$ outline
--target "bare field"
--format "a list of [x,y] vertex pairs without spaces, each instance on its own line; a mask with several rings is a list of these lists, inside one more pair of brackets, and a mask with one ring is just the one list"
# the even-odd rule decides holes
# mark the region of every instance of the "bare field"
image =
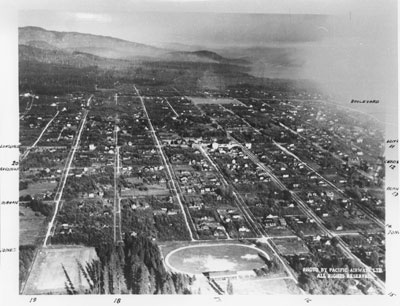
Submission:
[[33,266],[30,274],[23,294],[66,294],[65,283],[67,279],[62,267],[64,267],[74,286],[80,292],[90,287],[78,267],[78,260],[84,267],[87,262],[98,259],[95,249],[93,247],[75,246],[59,246],[52,246],[41,249],[38,253],[37,258]]
[[228,98],[211,98],[193,97],[188,97],[193,103],[198,105],[211,104],[229,104],[244,105],[243,103],[236,99]]
[[[264,294],[268,295],[291,294],[300,294],[300,291],[292,280],[285,278],[258,278],[256,279],[245,279],[231,280],[232,285],[233,289],[233,294],[238,295],[257,295]],[[227,286],[226,282],[217,282],[222,288],[226,288]]]
[[19,210],[20,214],[19,219],[19,235],[20,245],[35,245],[40,238],[45,236],[47,226],[46,217],[39,213],[35,213],[31,208],[20,205]]

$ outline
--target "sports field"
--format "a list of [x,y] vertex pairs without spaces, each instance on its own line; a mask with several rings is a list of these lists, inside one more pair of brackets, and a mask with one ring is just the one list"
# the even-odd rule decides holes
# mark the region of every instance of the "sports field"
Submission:
[[46,248],[42,248],[39,252],[33,266],[30,274],[23,294],[66,294],[65,283],[67,280],[66,276],[63,270],[64,267],[75,288],[82,291],[89,288],[89,286],[79,269],[78,262],[85,266],[87,262],[98,259],[95,249],[91,247],[77,246],[51,246]]
[[172,271],[192,275],[197,274],[201,274],[208,271],[224,271],[228,270],[233,271],[246,271],[263,267],[265,263],[261,256],[269,258],[268,254],[258,248],[246,245],[236,244],[207,244],[205,245],[187,246],[176,249],[169,253],[165,258],[165,263]]

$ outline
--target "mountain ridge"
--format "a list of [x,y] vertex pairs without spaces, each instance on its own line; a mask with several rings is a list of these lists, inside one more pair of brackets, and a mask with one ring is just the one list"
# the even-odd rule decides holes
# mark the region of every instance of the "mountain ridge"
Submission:
[[[150,60],[179,61],[186,62],[203,62],[239,65],[249,65],[248,61],[241,59],[233,59],[224,57],[212,51],[203,49],[192,51],[175,51],[113,37],[77,32],[65,32],[48,30],[40,27],[33,26],[19,27],[19,45],[24,45],[24,51],[19,54],[22,56],[26,55],[30,60],[34,60],[35,53],[39,62],[45,58],[49,60],[57,60],[53,53],[47,51],[58,51],[62,59],[73,55],[74,51],[94,55],[100,58],[112,59],[133,60],[141,59]],[[28,45],[36,49],[27,50]],[[39,49],[44,50],[42,55],[39,54]]]

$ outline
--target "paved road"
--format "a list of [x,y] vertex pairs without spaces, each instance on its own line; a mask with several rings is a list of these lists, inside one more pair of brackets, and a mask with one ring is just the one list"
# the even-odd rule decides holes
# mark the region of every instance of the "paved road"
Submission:
[[[318,176],[326,183],[332,188],[343,196],[347,198],[348,197],[345,192],[321,175],[313,168],[303,161],[297,156],[285,148],[281,145],[274,141],[273,140],[273,144],[288,155],[289,155],[301,162]],[[369,217],[369,218],[383,229],[385,225],[383,221],[378,218],[369,208],[359,204],[355,202],[355,205]],[[221,106],[226,110],[238,117],[256,132],[256,133],[260,134],[262,132],[254,127],[244,119],[232,111],[225,108],[225,107]],[[303,136],[281,123],[278,124],[282,127],[297,135],[302,139],[307,140]],[[359,173],[365,176],[365,174],[358,170]],[[287,188],[283,184],[282,185],[283,188]],[[315,145],[314,143],[310,142],[311,144]],[[271,172],[273,171],[269,168]],[[250,152],[249,150],[246,151]]]
[[[312,171],[322,180],[338,193],[347,198],[348,197],[343,190],[339,188],[328,180],[326,179],[320,174],[312,167],[310,166],[305,162],[301,160],[298,156],[291,152],[281,145],[274,141],[273,140],[273,144],[286,154],[291,156],[297,160],[305,165],[308,169]],[[378,218],[367,208],[356,203],[355,203],[360,210],[364,212],[367,216],[384,230],[385,224]]]
[[[255,233],[261,237],[260,241],[266,244],[271,249],[275,256],[280,262],[285,270],[288,276],[297,284],[298,282],[296,276],[293,272],[288,266],[286,262],[281,258],[280,254],[276,251],[275,247],[276,247],[275,243],[271,240],[267,233],[257,224],[259,223],[255,221],[254,216],[248,208],[247,205],[239,193],[234,189],[233,193],[239,208],[242,212],[248,223]],[[209,155],[200,145],[199,147],[201,152],[207,159],[211,164],[225,185],[230,185],[235,189],[233,185],[228,183],[224,175],[217,165],[213,161]],[[274,248],[273,243],[275,246]]]
[[117,124],[118,120],[118,114],[116,114],[115,119],[114,135],[115,141],[115,153],[114,168],[114,204],[113,225],[114,231],[113,233],[114,243],[119,243],[123,242],[122,235],[121,212],[120,201],[120,197],[118,189],[118,180],[120,173],[120,158],[118,142],[118,128]]
[[[178,177],[176,175],[175,171],[172,170],[173,169],[169,159],[166,159],[167,165],[171,171],[172,175],[173,175],[173,179],[175,183],[176,188],[179,195],[182,195],[183,193],[183,192],[179,183]],[[191,217],[190,212],[187,206],[184,206],[185,212],[186,212],[188,217],[188,221],[190,224],[191,228],[196,229],[195,225]],[[195,241],[196,240],[200,240],[200,239],[197,232],[195,230],[193,233]]]
[[165,98],[166,103],[167,103],[176,116],[179,117],[179,115],[172,106],[169,102],[167,98]]
[[[367,274],[374,280],[376,285],[382,290],[384,291],[385,285],[376,275],[375,273],[371,272],[369,267],[362,262],[358,257],[353,254],[347,245],[340,236],[332,232],[326,228],[323,221],[302,201],[298,195],[291,191],[292,197],[306,216],[315,221],[324,234],[330,238],[336,238],[339,246],[343,252],[347,257],[352,259],[368,271]],[[276,177],[270,168],[262,164],[255,155],[242,145],[240,144],[244,153],[246,153],[250,159],[257,163],[257,165],[261,167],[270,176],[272,181],[282,190],[288,190],[284,184]]]
[[60,182],[54,199],[55,203],[55,207],[53,216],[48,226],[48,229],[44,240],[43,247],[46,247],[47,241],[49,237],[54,224],[54,222],[58,212],[60,202],[70,169],[76,151],[79,146],[81,135],[84,127],[86,123],[88,112],[89,111],[85,110],[81,119],[81,120],[78,132],[71,150],[68,155],[66,165],[60,179]]
[[32,149],[36,146],[41,139],[44,134],[55,118],[59,115],[60,111],[57,111],[56,113],[46,125],[37,139],[32,146],[29,147],[23,154],[20,159],[21,159],[21,161],[25,159],[29,154]]
[[135,90],[137,95],[140,99],[146,118],[148,121],[153,139],[159,151],[161,156],[172,186],[173,187],[172,189],[176,196],[178,203],[179,204],[182,211],[185,223],[187,228],[189,232],[190,238],[193,242],[194,241],[193,234],[188,222],[188,220],[180,195],[177,190],[177,188],[175,182],[173,178],[172,171],[167,161],[167,159],[164,153],[161,145],[156,134],[150,118],[147,111],[143,98],[140,94],[138,90],[135,85],[133,86]]
[[[67,157],[66,165],[61,176],[57,191],[54,199],[55,205],[54,213],[52,218],[48,226],[48,229],[44,240],[43,247],[46,247],[48,238],[49,238],[52,229],[58,212],[60,202],[63,192],[68,176],[75,153],[79,145],[82,132],[87,120],[87,116],[89,112],[88,110],[84,110],[81,120],[77,135],[75,138],[74,143]],[[88,105],[90,105],[90,102],[94,95],[91,95],[88,100]]]

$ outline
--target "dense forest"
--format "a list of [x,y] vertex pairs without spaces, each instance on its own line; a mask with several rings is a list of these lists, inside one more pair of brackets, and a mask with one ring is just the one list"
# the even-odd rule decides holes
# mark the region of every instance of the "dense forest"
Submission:
[[20,201],[24,201],[26,202],[26,206],[30,208],[35,212],[39,212],[43,215],[47,217],[49,217],[52,213],[53,212],[53,208],[52,206],[47,204],[40,200],[34,199],[29,195],[25,195],[27,196],[22,196],[20,197]]
[[[99,259],[90,263],[85,266],[80,266],[80,270],[90,285],[90,289],[85,292],[87,294],[191,294],[190,287],[194,279],[186,275],[171,273],[166,271],[161,254],[156,244],[146,237],[139,236],[135,237],[126,235],[124,241],[124,245],[115,246],[111,243],[104,243],[99,245],[96,249]],[[66,290],[68,294],[79,294],[74,285],[69,278],[68,273],[64,270],[66,277]]]

